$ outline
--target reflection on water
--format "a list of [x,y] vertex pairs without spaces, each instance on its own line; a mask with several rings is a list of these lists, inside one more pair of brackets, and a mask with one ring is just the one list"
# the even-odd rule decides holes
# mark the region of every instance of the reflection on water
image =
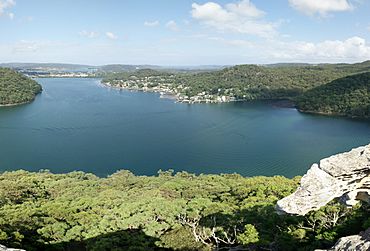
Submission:
[[284,175],[290,177],[303,174],[311,164],[324,157],[356,147],[370,142],[370,121],[363,121],[301,114],[288,105],[281,105],[274,102],[236,103],[211,105],[203,104],[191,105],[174,103],[173,100],[159,98],[158,94],[125,91],[103,87],[97,79],[39,79],[45,91],[31,104],[15,107],[0,108],[0,170],[26,169],[31,170],[48,169],[54,172],[66,172],[74,170],[81,170],[103,176],[114,172],[119,169],[128,169],[137,174],[153,175],[160,169],[184,170],[197,173],[231,173],[236,172],[246,176],[259,175]]

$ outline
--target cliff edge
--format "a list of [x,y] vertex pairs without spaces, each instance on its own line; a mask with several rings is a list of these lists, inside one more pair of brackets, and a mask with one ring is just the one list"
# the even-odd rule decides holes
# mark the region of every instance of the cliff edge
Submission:
[[283,213],[299,215],[304,215],[313,210],[317,210],[335,198],[340,198],[347,206],[352,206],[360,200],[370,202],[370,145],[354,149],[349,152],[336,155],[323,159],[317,164],[313,164],[306,174],[302,177],[300,186],[293,194],[278,201],[276,208],[279,213]]
[[[311,211],[320,209],[332,200],[338,198],[348,206],[353,206],[361,200],[370,203],[370,145],[353,149],[350,152],[338,154],[322,160],[317,164],[313,164],[306,174],[302,177],[300,185],[294,193],[278,201],[276,207],[277,212],[281,214],[285,213],[297,215],[304,215]],[[340,238],[335,246],[327,251],[352,250],[356,250],[361,251],[370,250],[370,229],[357,235]]]

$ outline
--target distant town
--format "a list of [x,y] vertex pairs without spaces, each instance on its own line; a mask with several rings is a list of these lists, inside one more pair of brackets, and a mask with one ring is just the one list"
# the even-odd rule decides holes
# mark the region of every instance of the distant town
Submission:
[[[176,100],[176,102],[183,103],[193,104],[198,103],[224,103],[228,102],[237,101],[233,93],[226,90],[229,95],[222,94],[210,94],[205,91],[199,93],[195,95],[186,95],[187,91],[190,88],[181,84],[177,85],[173,84],[174,75],[167,76],[149,76],[143,77],[131,76],[129,80],[118,80],[102,81],[106,86],[125,89],[138,91],[149,92],[156,92],[161,94],[161,98],[171,98]],[[217,91],[221,93],[221,88]]]
[[40,67],[38,68],[15,68],[18,72],[22,73],[32,78],[81,78],[98,77],[99,73],[98,74],[98,69],[94,68],[89,69],[85,70],[76,71],[59,69],[60,68],[48,68]]
[[47,63],[2,63],[0,67],[10,68],[32,78],[84,78],[103,77],[108,73],[133,72],[142,69],[147,69],[171,72],[193,72],[212,71],[221,69],[227,66],[208,65],[210,66],[182,66],[166,67],[154,65],[133,65],[115,64],[98,66],[84,65],[69,64]]

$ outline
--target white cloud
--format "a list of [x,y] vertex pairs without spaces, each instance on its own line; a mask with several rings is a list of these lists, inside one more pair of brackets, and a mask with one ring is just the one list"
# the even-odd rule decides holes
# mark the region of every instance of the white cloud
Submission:
[[144,26],[153,27],[157,26],[161,23],[157,20],[153,21],[146,21],[144,22]]
[[230,40],[228,41],[227,42],[227,43],[233,46],[241,46],[245,47],[254,48],[255,46],[255,44],[249,41],[245,40]]
[[221,31],[228,31],[245,34],[256,35],[262,37],[270,37],[276,34],[277,23],[273,23],[267,22],[261,19],[266,13],[260,10],[249,0],[242,0],[234,5],[234,3],[228,4],[224,7],[214,2],[208,2],[204,4],[199,4],[193,3],[191,13],[193,18],[208,26],[215,28]]
[[84,37],[91,38],[95,38],[99,36],[99,33],[94,31],[90,31],[82,30],[83,31],[79,32],[79,36],[80,35]]
[[179,29],[177,23],[173,20],[170,21],[166,23],[166,27],[173,31],[178,31]]
[[116,40],[118,38],[114,33],[110,32],[107,32],[105,33],[108,38],[114,40]]
[[[73,43],[63,41],[41,40],[19,40],[21,41],[5,43],[0,42],[0,53],[3,62],[57,62],[74,63],[83,62],[95,57],[96,58],[103,58],[107,50],[106,48],[112,45],[108,42],[106,47],[99,46],[93,43]],[[90,52],[94,50],[94,54]]]
[[[48,56],[52,56],[51,54],[55,53],[59,53],[63,55],[67,47],[72,46],[70,45],[72,44],[63,42],[55,41],[51,41],[29,40],[21,40],[14,43],[8,44],[8,49],[12,54],[12,56],[18,55],[22,56],[29,55],[36,55],[41,52],[45,52],[45,51],[49,53],[52,51],[52,53]],[[3,48],[6,45],[2,45]]]
[[302,12],[307,15],[311,15],[318,14],[322,16],[326,16],[327,14],[331,12],[335,12],[348,11],[353,9],[353,5],[347,0],[289,0],[290,5],[294,8],[301,12]]
[[[173,46],[163,46],[163,41],[159,44],[143,48],[124,46],[120,43],[114,43],[104,40],[93,40],[88,43],[67,43],[63,41],[22,40],[17,42],[0,43],[0,54],[3,62],[17,61],[21,62],[34,61],[44,61],[97,64],[125,62],[129,64],[141,64],[145,63],[156,64],[216,64],[268,63],[285,62],[328,63],[344,62],[349,63],[364,61],[370,59],[370,42],[360,37],[352,37],[342,40],[327,40],[319,42],[301,41],[285,41],[272,39],[261,41],[228,39],[221,36],[210,37],[205,34],[198,34],[191,37],[181,37],[181,40],[194,41],[198,44],[213,45],[217,47],[208,46],[197,51],[196,60],[193,56],[193,49],[167,49]],[[174,56],[177,52],[179,56]],[[176,40],[166,42],[175,42]]]
[[32,52],[36,52],[46,44],[34,41],[22,40],[16,43],[15,43],[12,49],[13,53],[19,53]]
[[14,18],[14,14],[12,13],[7,13],[7,9],[11,8],[11,7],[15,6],[16,2],[13,0],[0,0],[0,16],[5,15],[7,15],[10,19]]
[[283,61],[290,60],[298,60],[310,62],[356,62],[370,59],[370,44],[363,38],[355,36],[342,41],[340,40],[327,40],[316,43],[299,41],[295,42],[274,42],[270,47],[270,55]]
[[234,47],[236,46],[246,48],[252,48],[255,46],[253,42],[247,40],[235,39],[231,39],[233,40],[226,39],[222,37],[205,37],[209,40],[220,42],[224,44],[233,46]]
[[237,14],[241,16],[245,16],[250,17],[257,18],[265,15],[265,12],[256,8],[254,4],[248,0],[243,0],[238,3],[234,4],[236,3],[227,4],[226,7],[231,13],[233,13]]
[[223,51],[241,63],[246,63],[246,59],[250,63],[265,63],[288,62],[322,63],[335,63],[342,62],[351,63],[369,60],[370,58],[370,43],[363,38],[356,36],[341,40],[326,40],[317,42],[303,41],[284,41],[276,39],[270,39],[258,42],[246,40],[238,40],[226,39],[222,37],[203,37],[205,38],[225,45]]

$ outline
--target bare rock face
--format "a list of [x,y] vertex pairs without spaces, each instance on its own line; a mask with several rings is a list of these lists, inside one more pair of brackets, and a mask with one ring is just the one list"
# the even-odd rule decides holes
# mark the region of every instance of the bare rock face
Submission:
[[335,246],[328,250],[315,250],[318,251],[366,251],[370,250],[370,229],[369,229],[364,232],[362,232],[358,235],[349,236],[345,237],[339,239]]
[[370,145],[354,149],[349,152],[336,155],[330,157],[322,160],[317,164],[313,164],[306,174],[302,177],[300,186],[293,194],[278,201],[276,208],[279,213],[285,213],[299,215],[304,215],[313,210],[317,210],[335,198],[341,198],[342,201],[349,206],[352,206],[360,200],[370,202]]
[[8,248],[2,245],[0,245],[0,251],[26,251],[21,249],[16,249]]
[[[349,152],[340,154],[321,160],[319,164],[313,164],[306,174],[302,177],[300,186],[293,194],[278,201],[276,208],[279,213],[285,213],[299,215],[304,215],[313,210],[317,210],[335,198],[340,198],[347,206],[352,206],[360,200],[370,203],[370,145],[354,149]],[[370,228],[361,234],[341,238],[334,247],[325,251],[366,251],[370,250]]]

